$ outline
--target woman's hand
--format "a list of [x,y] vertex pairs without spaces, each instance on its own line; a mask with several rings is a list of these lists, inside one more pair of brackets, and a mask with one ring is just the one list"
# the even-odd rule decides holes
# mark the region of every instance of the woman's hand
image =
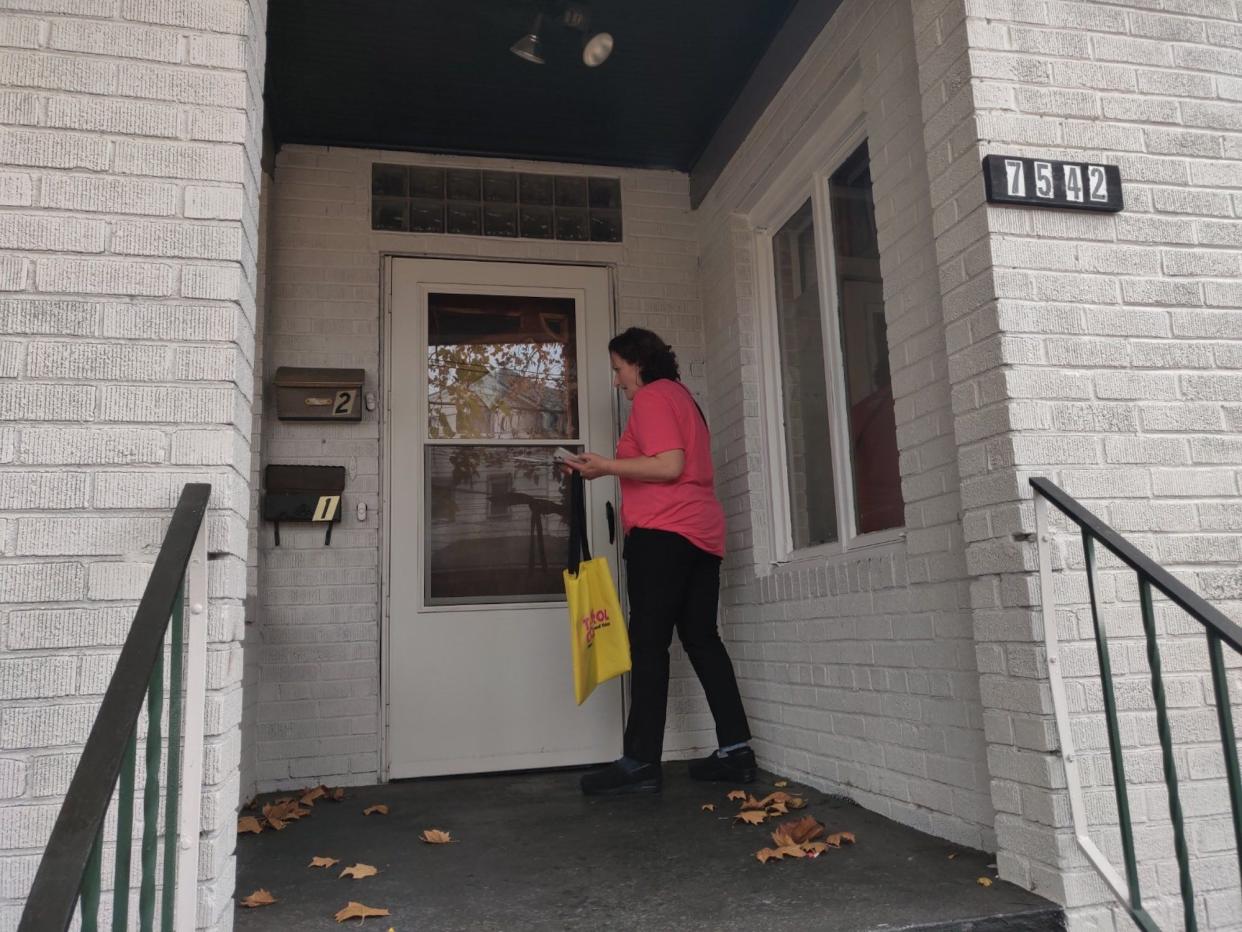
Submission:
[[611,474],[622,479],[656,483],[675,482],[681,475],[685,466],[685,455],[682,449],[673,449],[651,456],[611,459],[589,452],[579,454],[574,461],[565,460],[565,465],[577,471],[588,480]]
[[573,461],[567,461],[567,465],[581,474],[584,479],[590,480],[611,474],[614,461],[595,453],[589,452],[584,452],[577,455]]

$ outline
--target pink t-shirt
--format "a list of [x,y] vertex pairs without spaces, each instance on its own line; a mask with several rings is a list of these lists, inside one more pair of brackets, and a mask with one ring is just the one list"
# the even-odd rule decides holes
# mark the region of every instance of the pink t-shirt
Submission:
[[628,421],[617,446],[617,458],[653,456],[671,449],[684,450],[685,464],[681,477],[672,482],[651,482],[619,479],[622,496],[621,516],[624,529],[647,528],[679,533],[701,549],[719,556],[724,556],[725,521],[722,507],[715,495],[709,431],[688,389],[675,380],[660,379],[640,388],[635,395]]

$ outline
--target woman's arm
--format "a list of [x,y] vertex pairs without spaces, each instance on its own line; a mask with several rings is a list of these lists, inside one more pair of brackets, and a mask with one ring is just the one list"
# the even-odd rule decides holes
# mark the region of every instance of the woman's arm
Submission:
[[682,449],[671,449],[652,456],[642,456],[630,458],[607,458],[591,452],[584,452],[567,464],[582,474],[585,479],[592,479],[607,475],[613,475],[619,478],[656,483],[673,482],[681,476],[685,465],[685,455]]

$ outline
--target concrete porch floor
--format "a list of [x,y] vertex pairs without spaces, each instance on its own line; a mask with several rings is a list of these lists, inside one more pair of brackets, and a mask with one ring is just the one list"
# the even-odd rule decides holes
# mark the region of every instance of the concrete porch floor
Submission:
[[[732,786],[691,783],[682,763],[665,764],[665,789],[659,797],[588,799],[578,793],[579,770],[412,781],[350,789],[340,804],[319,800],[311,816],[277,831],[238,836],[237,900],[262,886],[279,900],[274,906],[236,909],[236,930],[340,929],[332,916],[350,900],[390,910],[391,916],[364,921],[371,930],[467,932],[522,930],[708,930],[712,932],[898,930],[1045,932],[1063,928],[1060,909],[1044,899],[1000,880],[985,889],[975,879],[995,876],[988,854],[958,847],[880,817],[848,801],[791,784],[784,790],[807,799],[807,808],[759,827],[732,823],[737,804],[724,798]],[[752,855],[767,844],[776,821],[810,813],[831,831],[852,831],[858,844],[826,852],[817,859],[760,864]],[[338,877],[342,869],[359,861],[379,868],[379,875],[361,880]],[[416,837],[428,827],[448,830],[457,843],[428,846]],[[748,790],[760,796],[772,791],[775,777],[765,773]],[[327,870],[307,867],[313,855],[339,858],[341,863]],[[364,807],[387,803],[390,814],[363,817]],[[709,801],[718,806],[712,814],[699,808]]]

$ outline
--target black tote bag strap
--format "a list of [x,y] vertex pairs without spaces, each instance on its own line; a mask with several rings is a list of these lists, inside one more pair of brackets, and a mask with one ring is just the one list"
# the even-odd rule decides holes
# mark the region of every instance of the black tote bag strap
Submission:
[[585,499],[585,482],[580,473],[573,471],[570,477],[570,486],[569,543],[567,557],[567,572],[576,575],[580,563],[591,559],[587,530]]

